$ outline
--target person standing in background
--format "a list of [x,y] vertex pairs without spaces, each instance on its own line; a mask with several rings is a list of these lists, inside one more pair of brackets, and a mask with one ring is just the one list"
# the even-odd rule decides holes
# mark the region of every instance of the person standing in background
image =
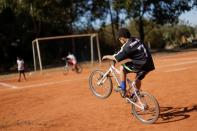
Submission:
[[26,81],[25,71],[24,60],[22,58],[18,57],[17,58],[17,62],[19,75],[18,82],[22,81],[21,80],[21,75],[22,73],[24,78]]

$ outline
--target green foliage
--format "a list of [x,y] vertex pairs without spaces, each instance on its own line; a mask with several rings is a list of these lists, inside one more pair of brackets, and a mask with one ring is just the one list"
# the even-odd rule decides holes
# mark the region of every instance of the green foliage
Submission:
[[153,18],[152,16],[153,21],[156,21],[156,23],[163,25],[167,23],[178,23],[178,18],[182,12],[189,11],[192,7],[192,0],[186,0],[188,1],[182,0],[178,0],[180,1],[175,0],[171,0],[165,1],[167,0],[163,0],[155,2],[154,1],[154,5],[155,7],[152,12],[153,14]]
[[189,11],[192,7],[193,6],[192,4],[193,0],[186,0],[188,1],[182,0],[178,0],[180,1],[174,0],[125,0],[124,2],[124,6],[122,7],[127,13],[128,18],[133,18],[137,24],[138,28],[138,31],[141,39],[144,41],[145,35],[144,29],[144,25],[143,20],[145,15],[148,15],[150,18],[152,20],[158,24],[159,24],[163,25],[167,23],[174,24],[178,23],[178,18],[182,12]]
[[174,26],[164,25],[166,26],[161,26],[153,28],[147,35],[146,39],[146,43],[150,43],[152,48],[159,48],[161,49],[166,47],[167,46],[178,47],[182,44],[181,39],[183,36],[187,38],[188,38],[195,35],[195,31],[193,27],[188,26],[184,25],[178,25]]
[[158,29],[159,28],[155,28],[151,30],[148,34],[146,38],[147,43],[150,43],[151,44],[151,48],[156,48],[159,49],[157,48],[161,49],[165,47],[165,41],[163,37],[163,34],[162,30]]

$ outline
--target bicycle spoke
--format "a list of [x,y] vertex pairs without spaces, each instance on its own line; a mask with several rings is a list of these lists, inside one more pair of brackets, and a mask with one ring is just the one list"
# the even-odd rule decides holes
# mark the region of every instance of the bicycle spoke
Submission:
[[133,109],[134,114],[141,122],[149,124],[153,123],[158,119],[159,113],[159,106],[155,98],[150,95],[147,93],[143,93],[142,96],[144,97],[139,97],[140,99],[140,101],[138,101],[138,104],[143,106],[143,109],[141,109],[138,107],[134,105],[133,106],[132,111]]

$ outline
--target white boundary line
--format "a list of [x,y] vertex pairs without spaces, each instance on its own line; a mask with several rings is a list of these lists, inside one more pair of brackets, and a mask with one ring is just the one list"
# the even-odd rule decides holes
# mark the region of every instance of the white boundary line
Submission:
[[[5,86],[3,87],[8,87],[14,89],[20,89],[27,88],[38,87],[52,85],[58,84],[70,81],[73,81],[71,80],[63,80],[63,81],[49,82],[45,82],[43,83],[30,85],[26,86],[18,87],[14,85],[9,84],[1,82],[0,81],[0,85]],[[82,79],[74,79],[77,80],[85,80],[88,78],[84,78]]]
[[14,89],[19,88],[17,86],[9,84],[2,82],[0,82],[0,85],[6,87],[8,87]]
[[[157,69],[161,69],[167,67],[171,67],[176,66],[174,67],[182,65],[186,65],[194,63],[197,63],[197,59],[191,59],[193,60],[183,62],[179,62],[174,64],[161,66],[157,67]],[[168,72],[172,72],[186,70],[190,67],[183,67],[185,68],[181,67],[180,68],[172,69],[166,70],[168,71],[162,71],[168,73]],[[180,60],[180,59],[179,58],[179,60]]]
[[[38,87],[50,85],[58,84],[70,81],[74,81],[70,79],[71,80],[66,80],[54,82],[48,82],[37,84],[31,85],[20,87],[17,89],[27,88]],[[88,78],[83,78],[81,79],[74,79],[77,80],[85,80]]]
[[69,80],[64,80],[62,81],[52,82],[48,82],[37,84],[30,85],[26,86],[20,87],[20,89],[25,88],[39,87],[44,86],[58,84],[63,83]]
[[189,68],[177,68],[179,69],[168,70],[163,72],[168,72],[166,73],[171,72],[180,71],[188,69]]
[[197,63],[197,60],[192,61],[182,62],[181,62],[169,65],[166,65],[158,67],[159,69],[162,68],[175,66],[184,65],[195,63]]

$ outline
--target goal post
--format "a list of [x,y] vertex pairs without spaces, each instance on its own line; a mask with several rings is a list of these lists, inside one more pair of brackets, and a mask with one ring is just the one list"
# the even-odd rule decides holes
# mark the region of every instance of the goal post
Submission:
[[[86,37],[90,37],[90,49],[91,55],[90,53],[91,57],[91,63],[93,66],[94,60],[94,46],[96,46],[98,55],[99,63],[100,65],[101,63],[101,56],[99,40],[98,35],[97,33],[92,33],[94,34],[85,34],[69,35],[59,36],[45,37],[37,38],[32,41],[32,45],[33,59],[34,67],[34,71],[37,71],[37,67],[36,56],[37,54],[38,58],[37,56],[38,60],[41,73],[43,69],[42,60],[40,49],[40,42],[42,41],[62,39],[75,38]],[[95,41],[96,43],[93,42]]]

